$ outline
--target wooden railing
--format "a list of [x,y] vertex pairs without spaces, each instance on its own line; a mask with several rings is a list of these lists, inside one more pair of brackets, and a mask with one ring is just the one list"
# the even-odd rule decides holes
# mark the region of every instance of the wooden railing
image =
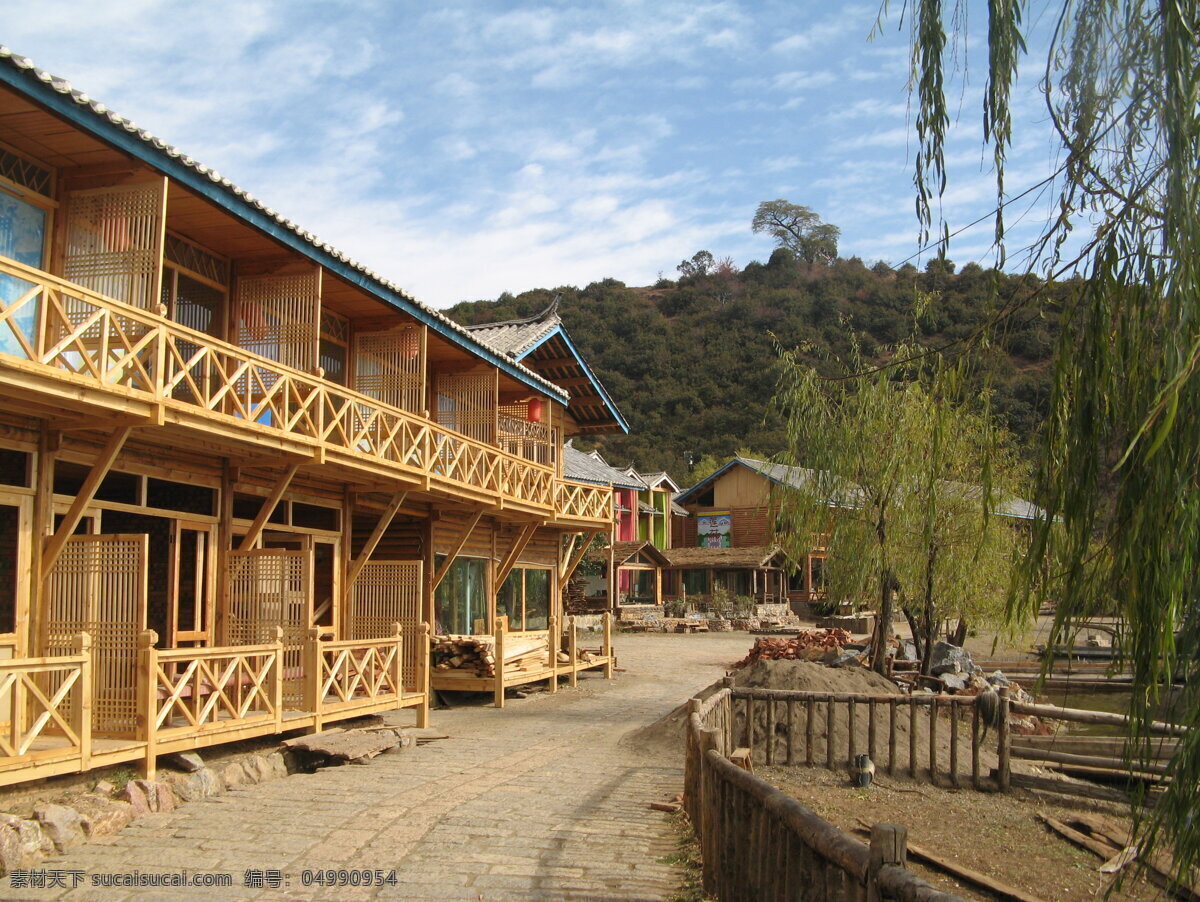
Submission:
[[732,700],[736,691],[723,687],[706,700],[692,699],[689,705],[685,761],[685,804],[702,853],[704,890],[725,902],[769,902],[795,899],[861,902],[892,898],[909,902],[960,902],[959,897],[940,892],[904,869],[906,833],[903,827],[875,825],[870,848],[837,828],[791,797],[728,760],[735,723]]
[[502,449],[517,457],[547,466],[554,466],[556,459],[556,443],[553,430],[544,424],[499,414],[497,418],[498,443]]
[[147,401],[201,416],[208,421],[284,435],[310,445],[380,462],[409,478],[419,477],[443,489],[467,489],[498,499],[512,499],[549,511],[565,511],[569,516],[608,520],[608,505],[592,497],[596,490],[559,492],[551,452],[520,456],[475,440],[409,412],[268,359],[145,310],[135,308],[5,258],[0,258],[0,273],[29,286],[14,302],[0,301],[0,353],[46,367],[66,376],[123,395],[144,395]]
[[611,488],[562,480],[558,480],[555,487],[555,513],[558,518],[601,520],[611,524],[613,517],[613,501]]
[[87,768],[91,752],[91,721],[92,661],[90,636],[82,632],[76,638],[72,654],[49,657],[17,658],[0,661],[0,710],[4,719],[0,726],[0,771],[8,771],[10,767],[41,763],[77,762],[79,768]]
[[[320,630],[312,629],[308,641],[305,667],[306,687],[306,708],[315,714],[315,729],[320,729],[326,719],[348,712],[361,715],[398,707],[406,695],[424,694],[424,672],[427,668],[428,648],[427,629],[418,630],[417,639],[427,649],[423,660],[417,660],[413,673],[405,679],[405,642],[400,624],[395,623],[390,638],[372,640],[320,641]],[[421,709],[427,713],[427,695]],[[418,719],[428,718],[426,713]]]
[[139,634],[139,708],[148,757],[164,752],[193,747],[202,735],[210,740],[218,734],[230,734],[228,740],[280,731],[283,720],[283,659],[282,629],[271,644],[232,647],[156,649],[157,633],[148,630]]

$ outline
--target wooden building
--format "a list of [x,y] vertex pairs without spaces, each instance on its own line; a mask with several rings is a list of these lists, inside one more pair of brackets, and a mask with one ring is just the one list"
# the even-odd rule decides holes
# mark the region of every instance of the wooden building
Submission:
[[548,658],[540,676],[556,676],[562,583],[593,534],[611,529],[612,489],[563,478],[561,444],[567,435],[626,428],[618,411],[590,373],[563,333],[546,358],[524,359],[427,307],[195,161],[16,55],[0,52],[0,784],[131,760],[152,773],[156,754],[297,728],[406,705],[428,717],[430,631],[490,634],[505,622],[546,639]]

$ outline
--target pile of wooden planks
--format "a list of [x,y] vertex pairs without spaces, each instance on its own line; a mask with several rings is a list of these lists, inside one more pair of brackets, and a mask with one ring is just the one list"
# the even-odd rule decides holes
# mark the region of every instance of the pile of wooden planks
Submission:
[[[482,677],[494,677],[496,672],[495,638],[490,636],[435,635],[432,640],[431,659],[433,669],[437,671],[468,671]],[[506,637],[504,645],[504,668],[506,673],[541,670],[548,665],[548,645],[545,637],[530,638]]]

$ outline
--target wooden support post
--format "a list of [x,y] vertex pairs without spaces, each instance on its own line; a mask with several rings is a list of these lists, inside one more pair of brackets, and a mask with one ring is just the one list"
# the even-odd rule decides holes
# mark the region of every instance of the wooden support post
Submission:
[[417,720],[416,724],[418,728],[425,728],[429,726],[431,699],[431,669],[430,662],[431,646],[430,627],[428,622],[423,621],[419,624],[418,639],[419,645],[416,657],[417,663],[417,678],[418,689],[422,694],[422,701],[417,710]]
[[603,655],[606,659],[603,672],[605,678],[610,680],[614,678],[614,669],[615,665],[612,642],[612,637],[613,615],[611,611],[606,611],[603,616]]
[[82,657],[78,687],[76,695],[77,702],[74,706],[72,728],[79,738],[80,770],[85,771],[90,768],[92,741],[93,674],[92,641],[89,633],[84,631],[77,635],[75,641],[75,652]]
[[567,618],[568,628],[567,634],[568,638],[568,655],[571,667],[569,677],[569,684],[571,688],[576,688],[578,681],[578,672],[577,668],[578,658],[578,643],[576,619],[573,614]]
[[867,753],[873,763],[878,761],[876,751],[877,729],[877,704],[875,699],[871,698],[868,703],[868,746]]
[[848,703],[848,726],[847,733],[848,751],[847,763],[848,767],[854,767],[857,751],[856,738],[856,702],[852,697]]
[[815,727],[814,723],[815,713],[815,700],[810,696],[806,701],[805,746],[805,765],[811,768],[814,764],[814,743]]
[[908,765],[909,777],[915,779],[917,775],[917,735],[918,713],[915,697],[909,696],[907,700],[909,711],[909,734]]
[[879,886],[878,878],[880,870],[885,866],[906,867],[907,847],[907,828],[900,825],[878,824],[871,827],[870,847],[867,874],[867,902],[882,902],[884,895]]
[[70,537],[78,526],[88,505],[92,502],[99,487],[111,468],[132,430],[132,425],[116,429],[98,455],[59,526],[47,541],[41,555],[41,580],[45,579],[53,567]]
[[399,622],[393,622],[392,627],[392,637],[395,643],[395,653],[390,676],[396,689],[396,709],[400,708],[403,701],[403,672],[404,646],[402,626]]
[[397,512],[407,498],[408,492],[400,492],[393,496],[357,558],[352,561],[348,570],[346,592],[350,592],[361,570],[383,537]]
[[274,710],[275,730],[277,734],[283,731],[283,695],[284,675],[283,671],[284,663],[283,628],[277,624],[274,628],[273,654],[274,659],[270,684],[272,704]]
[[764,760],[767,765],[773,765],[775,761],[774,749],[775,745],[776,713],[775,702],[774,698],[769,698],[767,702],[767,712],[765,746]]
[[1010,756],[1011,750],[1010,745],[1009,712],[1010,703],[1008,687],[1002,687],[997,691],[1000,699],[999,705],[998,746],[998,779],[1000,791],[1008,792],[1011,786]]
[[976,697],[971,706],[972,711],[971,724],[972,737],[971,748],[972,785],[975,790],[981,790],[980,755],[980,730],[981,722],[979,708]]
[[504,670],[504,638],[507,630],[508,618],[504,616],[497,616],[495,620],[494,640],[495,652],[495,658],[494,669],[495,673],[494,704],[496,708],[503,708],[505,703]]
[[498,590],[503,584],[518,560],[520,555],[528,545],[539,525],[536,520],[526,525],[515,538],[512,545],[496,572],[494,583]]
[[[320,732],[322,728],[322,701],[321,697],[322,672],[321,651],[319,645],[320,629],[312,626],[307,633],[303,651],[303,674],[305,690],[306,707],[314,716],[312,732]],[[277,673],[282,678],[283,657],[280,653],[276,660]]]
[[789,699],[787,702],[787,726],[786,757],[785,764],[791,767],[794,763],[795,721],[795,700]]
[[937,742],[938,724],[938,698],[934,696],[930,698],[929,711],[929,729],[928,733],[929,765],[929,780],[932,785],[937,785],[937,773],[938,765],[937,758],[938,746]]
[[549,681],[549,689],[550,693],[556,693],[558,689],[557,679],[558,673],[558,663],[557,658],[560,636],[559,619],[551,615],[548,619],[548,655],[551,674]]
[[138,725],[145,743],[144,755],[139,769],[144,779],[151,780],[156,776],[157,698],[157,687],[158,665],[156,644],[158,640],[157,632],[150,630],[144,630],[138,633],[137,642],[138,677],[137,684],[138,714]]
[[826,768],[833,771],[835,758],[834,738],[835,732],[835,706],[831,695],[826,699]]
[[[580,544],[563,564],[559,577],[559,581],[564,587],[580,564],[588,549],[596,531],[580,532]],[[610,584],[614,580],[610,577]]]
[[293,463],[285,471],[273,487],[241,542],[238,550],[245,551],[252,549],[263,531],[269,518],[288,487],[299,468],[299,463]]
[[465,546],[484,512],[480,508],[467,523],[456,540],[452,549],[446,556],[441,566],[434,575],[432,581],[431,592],[436,590],[448,572],[457,556]]

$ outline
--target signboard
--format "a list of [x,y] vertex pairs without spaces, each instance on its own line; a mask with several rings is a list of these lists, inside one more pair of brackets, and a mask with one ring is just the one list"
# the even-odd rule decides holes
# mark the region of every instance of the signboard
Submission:
[[697,543],[699,547],[716,548],[726,548],[731,547],[731,531],[732,517],[730,511],[712,511],[702,514],[697,514]]

